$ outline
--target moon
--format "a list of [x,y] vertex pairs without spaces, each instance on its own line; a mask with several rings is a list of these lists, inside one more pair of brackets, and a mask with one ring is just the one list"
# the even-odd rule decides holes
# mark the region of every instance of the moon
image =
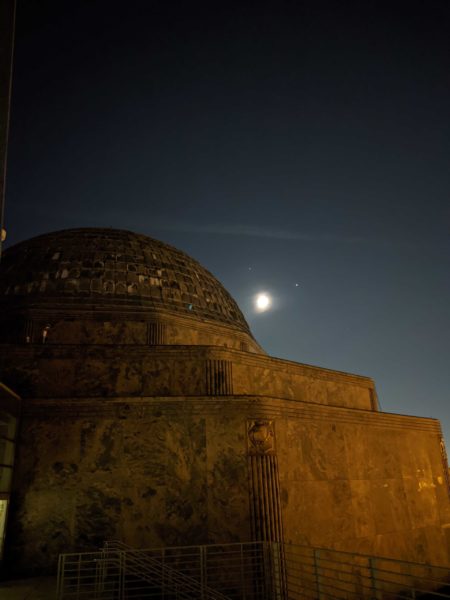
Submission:
[[270,296],[266,293],[259,293],[255,298],[255,306],[257,311],[259,312],[263,312],[269,309],[271,305],[271,300]]

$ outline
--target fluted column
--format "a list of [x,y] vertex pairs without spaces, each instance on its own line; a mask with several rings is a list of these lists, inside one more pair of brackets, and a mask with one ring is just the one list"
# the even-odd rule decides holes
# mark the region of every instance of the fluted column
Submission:
[[223,360],[206,360],[206,391],[207,395],[215,396],[230,395],[233,393],[232,362],[231,361]]
[[283,542],[283,536],[277,458],[275,444],[275,425],[273,420],[256,419],[247,421],[248,457],[250,503],[253,539],[257,541],[268,541]]

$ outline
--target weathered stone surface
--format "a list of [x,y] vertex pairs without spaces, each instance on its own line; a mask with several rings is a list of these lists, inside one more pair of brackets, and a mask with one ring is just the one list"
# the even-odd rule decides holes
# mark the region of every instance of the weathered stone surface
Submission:
[[[374,383],[371,379],[252,354],[208,346],[168,346],[153,348],[144,348],[140,346],[116,347],[109,346],[43,345],[28,344],[23,346],[13,345],[0,345],[0,366],[5,383],[17,388],[24,398],[43,397],[66,398],[88,396],[97,397],[180,395],[192,396],[209,394],[213,390],[208,383],[208,363],[212,362],[230,364],[225,376],[231,380],[224,388],[228,394],[262,395],[314,403],[370,410],[376,410]],[[341,389],[341,394],[329,393],[330,389]]]
[[333,425],[317,422],[313,424],[293,419],[283,427],[278,426],[280,476],[281,484],[290,498],[302,499],[298,504],[288,501],[283,511],[287,537],[292,541],[299,540],[312,545],[384,555],[406,560],[421,561],[427,555],[432,563],[447,564],[449,547],[445,538],[448,525],[448,489],[443,476],[444,471],[438,452],[440,435],[439,428],[418,430],[426,421],[406,417],[401,421],[383,422],[380,415],[374,415],[371,425],[354,422],[350,425],[337,421]]
[[[44,563],[57,552],[99,547],[105,539],[121,539],[138,546],[168,544],[200,543],[208,541],[206,447],[205,422],[200,416],[194,419],[182,415],[169,420],[162,414],[157,418],[134,420],[44,418],[37,420],[23,419],[22,441],[17,470],[16,514],[20,522],[23,542],[15,535],[12,543],[21,561],[39,558]],[[52,544],[41,557],[43,536],[50,538]]]
[[177,249],[156,240],[130,232],[108,229],[74,229],[42,235],[7,249],[4,253],[0,267],[0,315],[2,340],[15,343],[114,344],[142,344],[155,343],[148,331],[149,325],[156,323],[167,327],[156,343],[228,345],[239,349],[243,345],[248,351],[263,352],[252,336],[248,326],[237,304],[217,279],[196,261]]
[[[249,417],[271,413],[276,425],[277,448],[285,538],[291,542],[387,555],[408,560],[422,560],[424,556],[436,563],[447,563],[448,494],[439,457],[439,429],[435,421],[341,409],[317,406],[313,415],[303,403],[279,400],[277,414],[272,407],[273,399],[237,397],[231,402],[227,399],[192,397],[188,401],[178,398],[123,399],[120,418],[111,418],[104,400],[80,400],[67,406],[55,401],[32,402],[25,411],[16,479],[15,535],[10,537],[10,552],[20,560],[37,560],[44,565],[60,551],[85,550],[99,546],[105,538],[118,538],[140,547],[149,546],[250,540],[246,429]],[[391,446],[392,460],[386,461],[387,453],[375,457],[383,443]],[[400,464],[403,454],[409,454],[410,460]],[[418,439],[422,449],[415,458]],[[76,405],[83,413],[76,417]]]
[[[220,284],[196,262],[164,244],[125,232],[80,230],[47,235],[12,249],[4,263],[0,302],[7,327],[1,329],[0,368],[3,381],[24,397],[7,543],[7,559],[17,570],[53,568],[59,552],[93,550],[112,537],[138,547],[243,541],[281,531],[281,520],[286,541],[440,564],[450,564],[450,513],[448,469],[442,448],[438,421],[380,413],[372,379],[268,357],[256,343],[234,302]],[[250,439],[249,422],[255,425]],[[50,325],[43,344],[43,331]]]

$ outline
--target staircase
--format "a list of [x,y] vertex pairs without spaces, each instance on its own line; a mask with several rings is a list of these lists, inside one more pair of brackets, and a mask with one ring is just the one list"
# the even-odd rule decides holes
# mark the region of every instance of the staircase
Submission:
[[304,546],[263,542],[178,547],[137,550],[117,541],[106,542],[102,551],[91,553],[65,554],[60,556],[58,569],[57,600],[276,600],[429,600],[450,599],[450,568],[400,561],[392,559]]
[[[131,591],[138,592],[144,590],[148,597],[173,598],[177,600],[188,600],[200,598],[206,600],[230,600],[223,594],[214,590],[195,578],[167,565],[162,561],[141,550],[134,549],[119,541],[111,541],[105,543],[103,551],[108,557],[115,556],[122,574],[121,582],[123,590],[122,597],[132,597]],[[125,596],[125,588],[128,596]]]

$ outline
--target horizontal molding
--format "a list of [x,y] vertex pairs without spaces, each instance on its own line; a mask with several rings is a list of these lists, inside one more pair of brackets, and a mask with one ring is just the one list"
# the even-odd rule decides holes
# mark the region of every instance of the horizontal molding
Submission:
[[247,419],[264,418],[290,419],[338,424],[358,425],[388,429],[413,430],[432,433],[441,435],[440,421],[432,418],[367,411],[359,409],[347,409],[296,401],[264,397],[228,396],[226,398],[193,396],[188,398],[184,397],[124,398],[109,400],[95,398],[65,399],[28,400],[22,403],[22,414],[24,418],[41,418],[47,420],[78,417],[123,418],[127,417],[140,419],[147,416],[181,414],[200,416],[209,416],[229,414],[231,418],[238,414]]

